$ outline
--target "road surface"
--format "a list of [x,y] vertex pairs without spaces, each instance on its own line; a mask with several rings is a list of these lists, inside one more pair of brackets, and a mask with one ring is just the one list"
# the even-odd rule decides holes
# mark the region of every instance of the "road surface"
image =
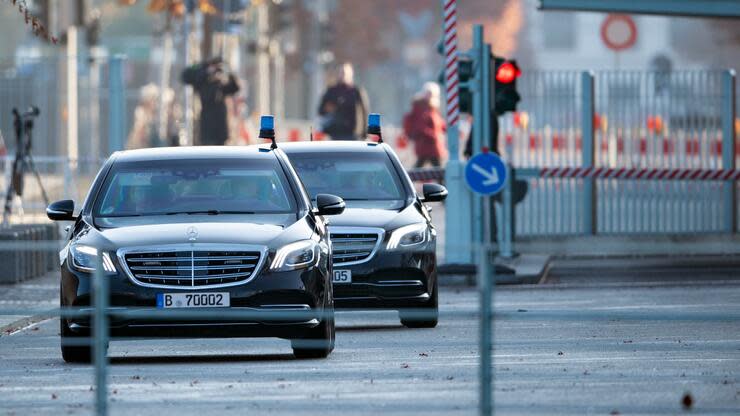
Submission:
[[[603,284],[598,280],[584,281],[585,270],[569,264],[553,271],[559,281],[536,286],[497,287],[495,295],[494,400],[497,414],[517,415],[634,414],[683,414],[683,396],[691,397],[691,414],[740,415],[740,281],[695,279],[692,273],[675,272],[674,279],[661,278],[656,284],[617,279]],[[202,415],[240,414],[308,415],[321,414],[354,415],[475,414],[477,402],[477,293],[472,289],[445,288],[440,295],[442,317],[437,329],[408,330],[400,326],[394,313],[346,313],[338,315],[337,349],[326,360],[294,360],[287,341],[262,339],[120,341],[111,343],[110,410],[113,415]],[[52,318],[0,339],[0,415],[52,414],[91,414],[93,407],[92,366],[64,364],[59,353],[58,321]],[[594,277],[600,269],[587,263]]]

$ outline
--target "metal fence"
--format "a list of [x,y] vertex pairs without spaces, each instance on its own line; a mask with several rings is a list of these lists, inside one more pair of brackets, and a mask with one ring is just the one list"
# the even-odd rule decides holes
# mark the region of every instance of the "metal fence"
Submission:
[[525,72],[519,82],[522,99],[519,112],[503,117],[499,134],[499,147],[504,157],[514,166],[517,177],[529,181],[529,194],[515,209],[517,235],[547,235],[631,233],[703,233],[728,231],[728,223],[736,232],[737,200],[736,184],[714,180],[649,180],[542,178],[536,169],[551,167],[608,168],[628,172],[643,169],[715,170],[734,169],[740,154],[733,136],[739,122],[735,112],[735,71],[682,71],[667,73],[629,71],[573,72]]
[[[131,120],[138,95],[138,86],[126,85],[124,78],[124,59],[120,57],[101,58],[53,56],[36,58],[0,59],[0,129],[3,133],[7,153],[12,153],[16,146],[13,125],[12,108],[23,110],[31,106],[39,107],[40,114],[35,121],[33,141],[33,153],[40,156],[56,156],[69,155],[69,143],[70,125],[76,126],[77,136],[77,154],[86,157],[100,157],[123,147],[128,128],[126,120]],[[70,90],[67,74],[77,68],[76,89]],[[78,104],[73,108],[69,108],[72,103]]]

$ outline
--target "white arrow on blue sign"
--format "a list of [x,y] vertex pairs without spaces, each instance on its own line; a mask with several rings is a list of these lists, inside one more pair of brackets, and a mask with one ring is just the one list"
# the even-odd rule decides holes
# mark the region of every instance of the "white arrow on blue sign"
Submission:
[[506,166],[503,160],[495,153],[481,153],[472,157],[465,166],[465,177],[468,187],[474,192],[483,195],[494,195],[498,193],[503,189],[506,182],[507,172]]

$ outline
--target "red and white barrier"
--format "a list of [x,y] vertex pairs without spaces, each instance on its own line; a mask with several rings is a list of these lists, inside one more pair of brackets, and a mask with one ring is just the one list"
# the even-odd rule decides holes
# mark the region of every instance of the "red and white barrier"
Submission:
[[[624,168],[614,168],[594,167],[590,168],[576,167],[554,167],[540,169],[539,176],[545,178],[578,178],[636,180],[682,180],[705,181],[735,181],[740,180],[740,170],[673,169]],[[443,180],[445,172],[443,168],[427,168],[425,169],[411,169],[408,173],[413,181]]]
[[645,180],[695,180],[718,181],[736,180],[740,179],[740,170],[667,169],[629,168],[607,168],[601,167],[597,168],[569,167],[556,167],[554,168],[544,168],[540,170],[540,176],[546,178],[583,178],[606,179]]
[[443,49],[445,56],[445,74],[447,123],[449,127],[456,125],[459,119],[459,86],[458,63],[457,36],[457,0],[444,0],[443,5],[444,30]]

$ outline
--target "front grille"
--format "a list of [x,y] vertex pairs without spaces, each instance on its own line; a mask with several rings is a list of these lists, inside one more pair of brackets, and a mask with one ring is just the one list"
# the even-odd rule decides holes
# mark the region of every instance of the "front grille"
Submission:
[[354,264],[366,261],[370,259],[376,250],[381,238],[381,234],[377,232],[359,232],[331,231],[330,236],[333,253],[332,257],[333,265]]
[[257,270],[261,255],[260,251],[240,251],[190,250],[174,250],[172,251],[140,252],[126,253],[124,259],[131,276],[137,281],[144,284],[168,287],[198,287],[235,284],[245,281],[251,277]]

